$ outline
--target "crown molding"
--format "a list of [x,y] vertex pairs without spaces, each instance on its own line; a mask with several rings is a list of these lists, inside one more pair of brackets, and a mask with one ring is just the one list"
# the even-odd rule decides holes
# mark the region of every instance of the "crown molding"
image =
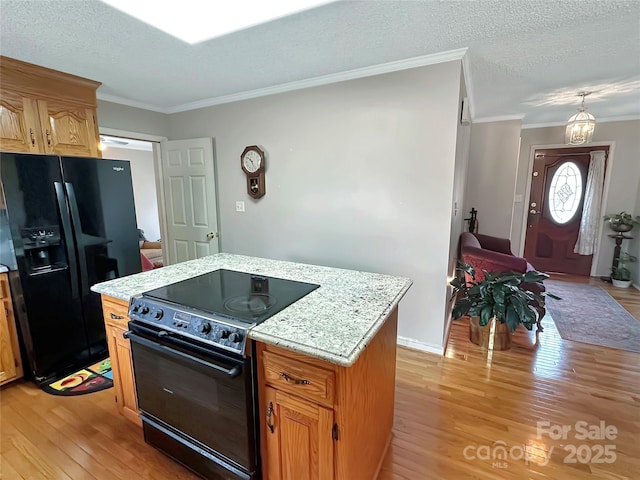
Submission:
[[505,121],[509,121],[520,120],[520,121],[524,118],[525,114],[514,114],[512,115],[508,115],[489,117],[483,117],[474,119],[471,123],[487,123]]
[[[600,118],[596,118],[596,126],[600,123],[606,123],[620,121],[627,121],[640,120],[640,114],[634,115],[619,116]],[[523,124],[522,129],[542,128],[549,127],[555,127],[560,126],[565,127],[567,123],[566,121],[564,122],[552,122],[529,124]]]
[[100,100],[107,101],[113,103],[124,105],[132,107],[151,111],[166,114],[170,113],[168,109],[145,103],[113,95],[101,93],[98,91],[96,96]]
[[291,82],[274,86],[237,93],[219,97],[215,97],[168,108],[166,113],[177,113],[211,106],[239,101],[314,87],[398,71],[463,59],[468,49],[463,48],[395,61],[351,70],[303,80]]
[[[468,49],[462,48],[453,50],[395,61],[312,78],[233,94],[215,97],[165,108],[143,103],[113,95],[97,93],[98,99],[115,103],[166,114],[176,113],[265,96],[314,87],[382,74],[457,60],[463,60]],[[465,78],[468,96],[472,98],[469,94],[471,90],[470,83]]]

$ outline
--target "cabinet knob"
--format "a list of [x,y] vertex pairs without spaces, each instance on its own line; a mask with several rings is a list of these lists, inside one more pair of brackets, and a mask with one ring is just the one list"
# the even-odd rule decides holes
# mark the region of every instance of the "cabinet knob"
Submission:
[[46,138],[48,146],[51,146],[51,135],[48,129],[44,132],[46,133]]
[[32,128],[29,129],[30,138],[32,146],[35,146],[35,138],[34,133]]

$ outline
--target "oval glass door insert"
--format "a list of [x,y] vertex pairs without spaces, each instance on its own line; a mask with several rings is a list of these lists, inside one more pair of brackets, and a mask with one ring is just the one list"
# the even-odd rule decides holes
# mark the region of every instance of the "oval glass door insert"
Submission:
[[554,221],[560,224],[564,224],[570,221],[574,217],[580,206],[583,182],[582,175],[577,165],[573,162],[569,161],[561,165],[552,177],[549,193],[548,203],[551,216]]

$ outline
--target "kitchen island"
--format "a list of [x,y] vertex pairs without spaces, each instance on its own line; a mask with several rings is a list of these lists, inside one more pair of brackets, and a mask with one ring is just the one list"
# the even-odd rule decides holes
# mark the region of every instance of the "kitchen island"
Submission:
[[126,306],[131,296],[219,269],[223,269],[320,285],[317,289],[251,329],[248,335],[255,343],[260,420],[262,478],[274,479],[373,479],[377,474],[390,439],[393,416],[397,319],[397,305],[412,283],[409,279],[378,274],[227,254],[219,254],[98,284],[91,288],[102,295],[115,376],[120,382],[120,407],[129,418],[137,420],[130,354],[122,334],[126,328]]

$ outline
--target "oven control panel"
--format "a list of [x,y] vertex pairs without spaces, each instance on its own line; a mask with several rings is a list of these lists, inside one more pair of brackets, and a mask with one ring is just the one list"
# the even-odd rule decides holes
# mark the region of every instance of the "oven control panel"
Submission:
[[234,325],[231,321],[208,314],[198,312],[157,301],[148,299],[142,296],[132,297],[129,309],[129,318],[141,321],[180,335],[198,340],[240,354],[244,353],[247,328]]

